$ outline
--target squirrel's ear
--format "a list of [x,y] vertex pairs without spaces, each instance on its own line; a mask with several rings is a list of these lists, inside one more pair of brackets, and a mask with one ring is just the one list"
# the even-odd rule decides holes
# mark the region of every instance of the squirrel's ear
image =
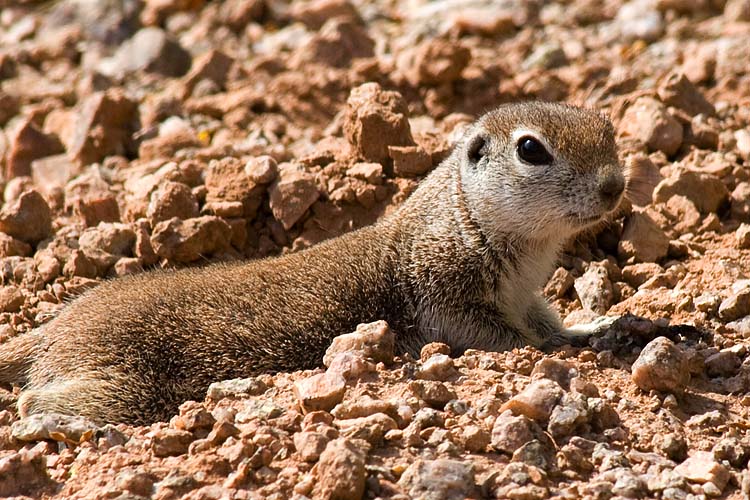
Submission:
[[487,153],[487,141],[485,137],[481,134],[477,134],[470,139],[468,143],[467,150],[467,157],[472,164],[478,164],[481,160]]

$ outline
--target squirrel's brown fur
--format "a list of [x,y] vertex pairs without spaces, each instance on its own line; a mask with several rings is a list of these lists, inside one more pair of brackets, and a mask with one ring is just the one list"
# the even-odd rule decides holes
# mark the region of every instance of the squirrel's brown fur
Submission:
[[[619,201],[623,181],[610,122],[597,113],[557,104],[532,103],[503,106],[481,118],[450,155],[396,212],[376,224],[283,257],[170,272],[158,271],[108,281],[72,302],[51,322],[0,347],[0,382],[27,382],[18,404],[22,414],[53,412],[84,415],[100,422],[145,423],[168,418],[185,399],[202,399],[210,382],[268,372],[318,367],[333,337],[354,330],[358,323],[385,319],[397,333],[397,349],[417,353],[424,343],[441,340],[458,352],[467,348],[494,350],[558,342],[564,332],[559,319],[537,293],[553,269],[557,253],[564,239],[607,214]],[[544,143],[555,160],[552,165],[531,165],[519,160],[516,142],[519,135],[534,136]]]

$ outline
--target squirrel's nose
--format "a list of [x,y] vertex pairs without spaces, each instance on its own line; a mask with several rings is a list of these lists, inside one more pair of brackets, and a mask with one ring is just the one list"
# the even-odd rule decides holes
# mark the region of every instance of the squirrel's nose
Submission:
[[604,200],[613,204],[617,202],[625,187],[625,181],[622,175],[611,174],[606,176],[600,183],[599,188],[600,195]]

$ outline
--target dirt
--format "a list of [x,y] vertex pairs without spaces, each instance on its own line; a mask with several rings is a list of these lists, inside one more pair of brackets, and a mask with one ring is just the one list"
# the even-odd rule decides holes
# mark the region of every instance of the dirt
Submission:
[[[525,99],[557,100],[602,109],[616,125],[623,164],[633,172],[628,198],[612,220],[570,242],[544,293],[569,326],[603,315],[624,317],[585,346],[568,346],[546,354],[530,347],[503,353],[469,351],[452,359],[448,346],[430,343],[417,361],[360,336],[341,343],[318,371],[263,376],[213,388],[204,402],[187,402],[172,420],[146,427],[100,426],[81,420],[20,421],[14,406],[19,387],[0,391],[0,496],[43,498],[297,498],[512,498],[587,498],[741,499],[750,496],[750,56],[750,4],[747,0],[661,1],[574,0],[547,3],[512,0],[364,1],[180,0],[43,2],[0,0],[0,164],[4,200],[0,212],[0,342],[47,322],[69,299],[104,280],[157,267],[171,268],[269,256],[297,250],[371,223],[394,209],[446,155],[467,124],[493,106]],[[384,324],[366,326],[377,335],[393,335]]]

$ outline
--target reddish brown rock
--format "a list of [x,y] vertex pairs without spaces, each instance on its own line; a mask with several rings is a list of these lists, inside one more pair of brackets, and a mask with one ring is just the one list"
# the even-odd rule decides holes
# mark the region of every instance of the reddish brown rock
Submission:
[[187,453],[189,445],[195,438],[192,433],[187,431],[174,429],[160,429],[155,432],[152,439],[151,448],[155,456],[160,457],[175,456]]
[[404,53],[399,57],[398,66],[404,73],[409,83],[414,87],[436,85],[454,82],[460,77],[461,73],[470,61],[471,53],[469,49],[453,41],[438,39],[428,39],[412,50]]
[[38,192],[33,190],[24,192],[18,199],[10,204],[6,203],[0,212],[0,231],[20,240],[29,243],[34,244],[49,236],[52,230],[52,215],[48,204]]
[[30,256],[32,249],[30,245],[7,234],[0,232],[0,257],[19,256]]
[[80,167],[101,160],[107,155],[122,154],[127,150],[131,135],[134,131],[137,114],[137,103],[126,97],[122,91],[116,89],[105,92],[98,92],[85,99],[80,105],[72,141],[68,149],[68,154]]
[[34,160],[64,152],[63,145],[56,136],[44,133],[31,119],[27,119],[18,126],[15,132],[10,138],[10,149],[7,156],[5,174],[7,179],[20,176],[29,176],[31,172],[31,164]]
[[620,130],[626,135],[637,138],[642,142],[652,151],[662,151],[669,157],[678,151],[683,139],[683,126],[667,112],[666,107],[658,101],[650,97],[641,97],[627,109],[621,121]]
[[241,202],[243,206],[243,216],[250,218],[254,217],[259,206],[260,206],[265,188],[252,180],[245,170],[245,164],[237,158],[228,157],[221,160],[211,161],[205,177],[206,195],[206,202]]
[[357,22],[362,22],[357,10],[349,0],[314,0],[306,2],[297,2],[293,3],[289,14],[295,20],[304,24],[309,28],[315,30],[321,28],[327,20],[334,18],[343,18]]
[[360,58],[368,58],[374,56],[375,43],[364,28],[358,24],[347,20],[331,19],[305,44],[296,51],[291,58],[290,65],[297,68],[304,67],[312,62],[334,67],[342,68],[350,66],[353,60]]
[[83,219],[87,226],[94,226],[101,222],[116,222],[120,220],[120,212],[115,193],[110,188],[108,184],[98,175],[92,173],[82,175],[65,185],[65,208],[72,211]]
[[337,336],[327,350],[322,361],[325,366],[329,366],[335,357],[340,353],[349,351],[360,352],[366,357],[378,362],[389,363],[393,361],[395,345],[395,335],[384,320],[371,323],[358,325],[355,332]]
[[270,206],[274,216],[283,226],[288,231],[307,211],[320,196],[314,176],[306,172],[298,166],[291,164],[281,164],[279,168],[279,176],[269,188]]
[[25,302],[25,298],[21,290],[14,286],[2,286],[0,289],[0,312],[14,313],[19,311]]
[[316,472],[315,497],[324,500],[359,500],[364,496],[366,476],[365,461],[367,450],[363,450],[362,446],[346,438],[332,440],[321,455],[317,465]]
[[715,176],[694,171],[680,171],[660,182],[653,191],[653,203],[667,203],[675,195],[681,195],[693,202],[698,210],[704,214],[717,212],[721,207],[725,205],[729,197],[729,193],[722,181]]
[[632,366],[631,376],[634,383],[640,388],[645,391],[653,390],[671,392],[680,392],[684,389],[690,378],[690,373],[687,359],[682,350],[666,337],[659,337],[648,343]]
[[190,95],[197,84],[206,79],[212,81],[219,89],[223,89],[227,79],[227,75],[234,61],[234,59],[223,52],[213,49],[195,58],[189,71],[182,81],[182,97],[186,98]]
[[515,415],[523,415],[533,420],[546,421],[549,417],[557,403],[564,393],[563,389],[556,382],[546,379],[540,379],[531,382],[523,391],[511,398],[508,402],[503,405],[503,410],[507,409],[512,411]]
[[626,220],[621,238],[618,247],[618,257],[624,260],[632,258],[636,262],[654,262],[666,257],[669,249],[669,239],[664,232],[644,211],[634,211]]
[[198,216],[198,202],[189,186],[179,182],[166,181],[159,185],[157,189],[151,193],[151,198],[146,213],[147,217],[151,220],[151,224],[155,225],[160,222],[176,217],[182,219],[188,219]]
[[679,108],[691,115],[703,114],[709,116],[715,115],[716,111],[713,105],[707,101],[703,95],[693,83],[681,72],[672,72],[662,79],[657,90],[659,97],[665,104]]
[[423,175],[432,169],[433,166],[431,156],[419,146],[388,146],[388,151],[389,155],[393,160],[393,167],[394,175],[401,177],[415,177]]
[[244,30],[249,23],[260,20],[266,9],[264,0],[224,0],[219,7],[219,18],[233,30],[238,32]]
[[125,74],[138,71],[154,73],[169,77],[183,76],[190,68],[191,60],[190,54],[168,33],[160,28],[151,26],[143,28],[136,32],[133,37],[121,44],[112,59],[112,71],[107,71],[116,74]]
[[151,243],[155,252],[159,257],[178,262],[191,262],[205,256],[224,251],[229,248],[232,230],[230,226],[220,218],[213,216],[203,216],[185,220],[174,218],[159,223],[154,227],[151,239]]
[[675,472],[681,475],[692,482],[701,483],[711,482],[721,490],[726,486],[730,478],[730,472],[725,466],[717,462],[711,452],[705,451],[696,451],[695,453],[675,468]]
[[386,162],[389,158],[388,146],[415,146],[407,117],[408,111],[406,103],[401,95],[393,91],[385,91],[376,83],[367,83],[352,90],[348,99],[343,125],[344,133],[360,157],[368,161],[381,163]]
[[317,411],[329,411],[343,399],[346,388],[346,381],[341,375],[326,373],[319,374],[297,381],[294,386],[294,392],[299,402],[300,406],[304,412]]

